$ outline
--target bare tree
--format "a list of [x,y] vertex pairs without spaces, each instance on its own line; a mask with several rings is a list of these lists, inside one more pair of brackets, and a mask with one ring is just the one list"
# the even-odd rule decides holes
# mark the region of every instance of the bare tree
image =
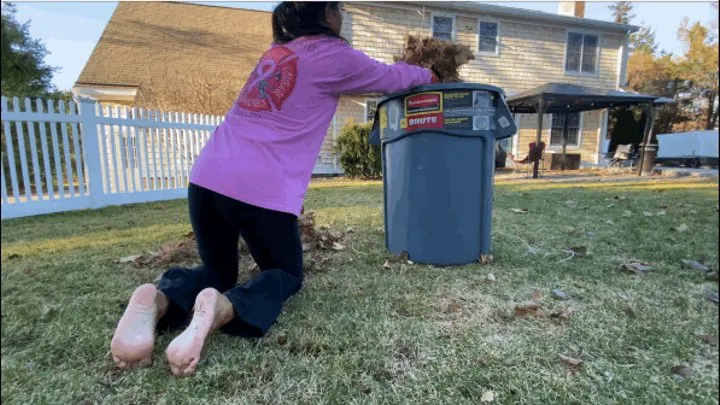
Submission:
[[147,74],[147,80],[141,87],[139,100],[143,107],[165,111],[176,111],[216,115],[225,115],[232,105],[236,98],[242,85],[236,77],[225,76],[211,73],[197,69],[179,71],[166,68],[161,76]]

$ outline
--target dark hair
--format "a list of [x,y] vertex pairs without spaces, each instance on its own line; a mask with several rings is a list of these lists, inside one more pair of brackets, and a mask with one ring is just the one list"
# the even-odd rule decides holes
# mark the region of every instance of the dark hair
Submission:
[[326,18],[326,9],[333,8],[340,13],[340,2],[296,2],[286,1],[279,4],[273,11],[272,18],[273,39],[276,44],[284,44],[301,37],[315,35],[325,35],[342,39],[327,23]]

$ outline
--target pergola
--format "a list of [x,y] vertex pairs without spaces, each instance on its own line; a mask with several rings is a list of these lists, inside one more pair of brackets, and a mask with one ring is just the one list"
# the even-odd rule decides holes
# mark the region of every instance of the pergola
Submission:
[[[513,114],[521,113],[538,114],[538,119],[536,145],[540,145],[542,134],[544,114],[559,114],[574,113],[623,106],[641,105],[646,112],[646,120],[638,174],[642,175],[651,172],[656,148],[652,138],[652,129],[656,113],[656,106],[672,101],[656,96],[618,90],[606,90],[573,84],[559,83],[548,83],[524,92],[508,97],[507,104]],[[565,118],[562,133],[562,157],[563,169],[565,163],[568,132],[568,120]],[[538,178],[539,161],[535,160],[533,167],[533,178]]]

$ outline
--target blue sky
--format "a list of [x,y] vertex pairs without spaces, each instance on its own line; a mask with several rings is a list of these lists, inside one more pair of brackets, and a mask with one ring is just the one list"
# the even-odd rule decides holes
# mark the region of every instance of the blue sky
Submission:
[[[70,89],[84,66],[113,11],[118,2],[16,2],[17,10],[17,17],[20,22],[31,21],[30,30],[32,36],[43,41],[50,53],[47,58],[48,64],[62,68],[55,74],[54,83],[61,89]],[[661,49],[678,54],[682,54],[682,48],[676,37],[676,33],[682,19],[686,16],[692,21],[708,22],[712,12],[709,2],[684,2],[635,2],[634,7],[635,19],[634,24],[645,22],[657,29],[657,39]],[[612,20],[608,6],[611,2],[587,2],[585,18]],[[525,8],[554,13],[557,9],[557,2],[490,2],[506,6]],[[277,2],[202,2],[208,4],[267,10],[271,10]]]

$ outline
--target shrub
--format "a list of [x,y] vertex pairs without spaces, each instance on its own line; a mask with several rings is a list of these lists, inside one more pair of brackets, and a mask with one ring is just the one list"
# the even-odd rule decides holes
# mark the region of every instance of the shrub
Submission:
[[343,127],[337,139],[335,151],[338,154],[340,163],[346,175],[351,178],[372,179],[380,178],[382,174],[382,165],[380,148],[369,144],[369,137],[372,125],[371,123],[365,124],[359,124],[353,121],[349,121]]

